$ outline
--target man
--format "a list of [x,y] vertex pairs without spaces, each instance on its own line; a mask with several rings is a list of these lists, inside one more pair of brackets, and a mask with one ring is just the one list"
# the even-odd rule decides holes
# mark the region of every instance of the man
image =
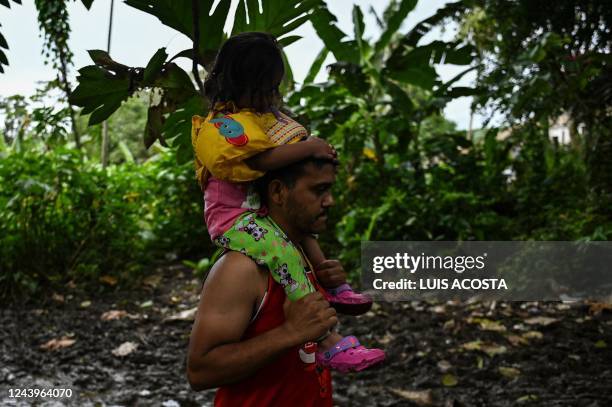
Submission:
[[[187,374],[191,387],[195,390],[218,387],[215,406],[332,406],[330,373],[326,369],[314,368],[300,360],[299,349],[302,344],[321,337],[337,323],[336,313],[318,291],[293,302],[288,301],[281,286],[272,280],[268,270],[257,266],[250,258],[238,252],[227,252],[212,268],[203,287],[197,314],[190,338],[187,366]],[[326,228],[327,210],[334,204],[330,190],[335,180],[335,166],[331,161],[308,159],[271,174],[264,180],[261,194],[268,207],[269,215],[295,244],[299,244],[306,236],[321,232]],[[332,283],[344,272],[339,264],[320,277],[325,285]]]

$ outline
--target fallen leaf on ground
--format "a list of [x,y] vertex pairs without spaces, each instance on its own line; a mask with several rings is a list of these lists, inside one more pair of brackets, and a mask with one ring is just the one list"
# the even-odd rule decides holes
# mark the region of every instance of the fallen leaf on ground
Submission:
[[452,367],[451,363],[445,360],[442,360],[437,363],[437,365],[438,369],[443,373],[445,373],[451,369]]
[[99,277],[99,281],[103,283],[107,284],[111,286],[115,286],[116,285],[118,281],[115,277],[107,275],[106,275]]
[[527,339],[521,336],[517,335],[509,335],[508,334],[507,339],[513,346],[527,345],[529,343]]
[[51,298],[55,301],[60,303],[64,303],[65,299],[63,295],[55,293],[53,293]]
[[499,373],[503,376],[512,379],[516,378],[516,377],[520,376],[520,370],[512,367],[506,367],[500,366],[498,369]]
[[467,323],[475,324],[479,324],[480,329],[488,331],[501,332],[506,332],[506,327],[502,324],[496,321],[493,321],[486,318],[473,318],[471,317],[467,319]]
[[152,307],[153,303],[154,302],[150,300],[142,302],[139,306],[141,307],[139,308],[147,308]]
[[482,369],[484,366],[484,359],[480,356],[478,356],[477,359],[477,367],[478,369]]
[[463,344],[462,348],[466,350],[476,350],[481,351],[485,353],[491,357],[498,354],[503,354],[508,350],[505,346],[489,342],[483,342],[478,340]]
[[455,320],[453,319],[446,321],[443,326],[443,329],[446,330],[450,330],[454,328],[455,326]]
[[169,321],[174,321],[178,320],[185,321],[189,321],[194,320],[196,312],[197,312],[197,307],[193,307],[195,308],[188,309],[168,317],[164,320]]
[[601,349],[602,349],[607,347],[607,343],[603,340],[599,340],[595,343],[595,347]]
[[589,314],[594,315],[598,315],[602,313],[602,311],[607,311],[612,312],[612,303],[595,302],[591,302],[589,305]]
[[162,278],[161,275],[157,274],[153,274],[145,278],[143,281],[144,284],[149,286],[153,288],[157,288],[158,287],[160,283]]
[[533,394],[528,394],[530,395],[527,395],[520,397],[517,399],[516,400],[517,403],[522,403],[534,401],[538,401],[538,396]]
[[543,334],[541,332],[537,331],[529,331],[523,334],[522,333],[522,337],[526,339],[541,339],[543,338]]
[[110,352],[115,356],[120,357],[121,357],[125,356],[133,352],[138,348],[138,344],[133,342],[128,341],[121,344],[120,346]]
[[54,350],[65,348],[72,346],[77,340],[71,338],[67,336],[63,336],[63,337],[50,340],[44,344],[40,346],[40,349],[53,351]]
[[395,339],[395,336],[389,332],[387,331],[384,336],[376,341],[382,345],[386,345],[388,344]]
[[538,325],[547,326],[558,321],[558,319],[549,317],[541,316],[537,317],[535,317],[529,318],[524,321],[526,324],[533,325]]
[[83,308],[87,308],[87,307],[91,306],[91,301],[87,300],[82,302],[81,301],[80,307]]
[[434,313],[438,314],[442,314],[446,313],[446,307],[443,305],[437,305],[430,308],[430,310]]
[[433,399],[431,390],[423,390],[419,391],[411,390],[405,390],[394,388],[387,388],[391,393],[410,401],[420,406],[429,406],[433,404]]
[[442,380],[441,380],[443,385],[447,387],[452,387],[456,386],[458,383],[457,377],[452,374],[448,373],[443,375]]
[[105,321],[119,319],[127,316],[128,314],[126,311],[122,310],[109,310],[111,311],[104,312],[101,316],[101,320]]

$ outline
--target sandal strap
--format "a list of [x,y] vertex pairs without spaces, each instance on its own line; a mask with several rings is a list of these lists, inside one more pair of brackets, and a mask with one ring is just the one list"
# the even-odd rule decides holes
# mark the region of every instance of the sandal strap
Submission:
[[344,283],[337,287],[332,289],[327,289],[328,292],[332,295],[337,295],[345,291],[352,291],[352,290],[351,286],[347,283]]
[[324,352],[324,359],[328,360],[332,359],[335,355],[348,349],[353,348],[360,346],[359,340],[354,336],[348,336],[343,338],[328,350],[329,351]]

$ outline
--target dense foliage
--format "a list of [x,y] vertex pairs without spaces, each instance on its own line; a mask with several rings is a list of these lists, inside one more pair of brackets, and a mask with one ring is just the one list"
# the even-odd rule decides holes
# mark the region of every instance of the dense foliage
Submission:
[[41,289],[59,289],[70,280],[98,288],[104,286],[97,280],[104,275],[123,284],[133,282],[135,278],[143,275],[144,267],[154,262],[208,252],[210,246],[202,221],[201,193],[193,180],[191,165],[177,166],[173,152],[161,154],[142,165],[128,164],[102,169],[99,165],[83,161],[83,157],[73,150],[58,148],[49,154],[25,152],[7,155],[0,160],[0,177],[3,187],[0,192],[0,297],[14,297],[37,293]]
[[[366,39],[363,10],[353,7],[353,33],[343,33],[321,0],[291,1],[295,7],[280,7],[282,0],[263,0],[263,13],[259,13],[256,1],[246,0],[238,9],[232,32],[259,30],[274,32],[286,47],[300,38],[290,33],[309,19],[324,44],[301,87],[295,90],[291,70],[283,85],[287,105],[312,133],[335,144],[341,161],[335,193],[337,204],[332,214],[333,233],[321,236],[327,256],[341,258],[353,277],[358,277],[360,240],[608,240],[612,238],[612,188],[610,112],[610,17],[601,0],[565,1],[541,8],[528,1],[468,0],[449,3],[427,19],[404,31],[402,24],[418,2],[414,0],[393,0],[377,20],[379,37]],[[161,47],[142,68],[122,65],[100,50],[89,52],[95,64],[82,68],[71,101],[83,109],[78,128],[82,135],[80,153],[75,153],[68,109],[51,107],[44,100],[54,86],[45,87],[32,101],[19,96],[0,100],[0,108],[5,118],[0,147],[0,296],[16,296],[70,281],[96,283],[101,276],[110,276],[125,284],[144,273],[149,262],[172,257],[209,258],[212,249],[203,226],[200,192],[192,176],[189,130],[191,114],[206,111],[198,79],[224,38],[222,13],[227,13],[230,1],[224,1],[209,15],[213,0],[127,0],[127,4],[157,17],[162,23],[193,39],[194,47],[170,58]],[[503,126],[461,132],[442,115],[449,100],[474,95],[474,108],[503,117]],[[104,169],[93,163],[99,161],[99,122],[108,118],[114,141],[110,168]],[[562,113],[570,117],[571,144],[561,144],[550,138],[549,127]],[[436,26],[455,23],[461,28],[454,40],[423,43],[424,35]],[[442,62],[463,67],[460,75],[444,83],[434,69]],[[336,61],[328,67],[328,79],[322,83],[313,83],[330,52]],[[192,58],[194,69],[189,74],[173,62],[176,57]],[[476,82],[470,87],[456,85],[468,72],[477,72]],[[200,273],[209,261],[189,262]],[[145,130],[144,145],[155,147],[146,152],[142,147],[141,131]]]

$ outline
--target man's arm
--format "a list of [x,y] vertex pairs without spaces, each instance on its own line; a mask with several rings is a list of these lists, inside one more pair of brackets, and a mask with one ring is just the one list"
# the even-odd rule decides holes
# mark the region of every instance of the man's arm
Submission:
[[243,379],[253,374],[280,354],[290,348],[322,335],[338,321],[334,312],[318,293],[314,293],[292,304],[285,304],[286,320],[284,324],[253,338],[239,342],[249,322],[261,282],[261,271],[253,261],[239,253],[229,252],[212,269],[203,288],[197,313],[190,339],[187,366],[187,375],[191,386],[195,391],[216,387]]

